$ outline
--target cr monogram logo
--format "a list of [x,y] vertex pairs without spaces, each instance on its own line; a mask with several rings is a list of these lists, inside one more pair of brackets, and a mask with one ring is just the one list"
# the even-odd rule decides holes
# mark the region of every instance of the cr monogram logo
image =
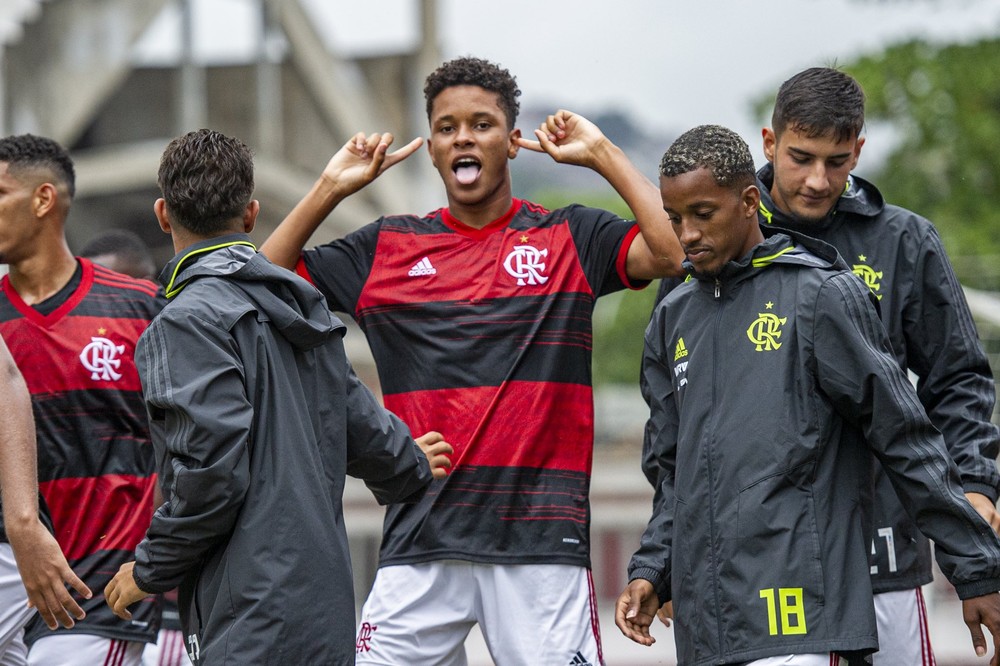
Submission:
[[377,625],[373,625],[367,622],[363,622],[360,627],[356,644],[356,650],[358,653],[371,651],[371,646],[370,644],[373,638],[373,634],[377,629]]
[[786,323],[788,317],[780,318],[771,313],[760,313],[747,330],[748,339],[756,345],[756,351],[770,351],[779,349],[782,344],[778,341],[782,333],[779,327]]
[[121,366],[121,360],[117,357],[125,351],[124,345],[115,345],[113,341],[103,337],[92,337],[90,342],[83,350],[80,355],[81,361],[86,369],[90,371],[92,380],[99,380],[108,381],[121,379],[122,375],[116,371]]
[[518,286],[544,284],[549,277],[541,275],[547,265],[541,261],[548,255],[548,249],[541,250],[529,245],[518,245],[509,253],[504,261],[504,268],[512,276],[516,278]]

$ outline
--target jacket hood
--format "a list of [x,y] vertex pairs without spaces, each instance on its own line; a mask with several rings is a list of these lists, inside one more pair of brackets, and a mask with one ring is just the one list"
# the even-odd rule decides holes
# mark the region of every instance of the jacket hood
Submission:
[[[168,299],[172,300],[199,279],[210,277],[225,278],[228,283],[244,292],[257,311],[271,321],[284,338],[299,349],[309,349],[324,343],[335,330],[342,335],[345,328],[342,322],[330,312],[321,294],[307,282],[290,272],[271,263],[265,256],[258,253],[249,236],[245,234],[233,234],[198,242],[181,250],[161,271],[159,278]],[[227,303],[215,303],[215,307],[224,311]]]
[[[830,224],[841,214],[849,213],[874,220],[883,210],[885,206],[884,197],[875,185],[864,179],[852,174],[848,178],[845,191],[827,216],[816,224],[821,226]],[[758,185],[761,194],[760,213],[764,224],[782,227],[798,224],[804,224],[791,215],[778,209],[771,195],[774,178],[773,164],[768,163],[757,172]]]
[[686,259],[681,266],[694,278],[707,282],[735,283],[751,277],[755,272],[775,264],[797,265],[815,267],[842,269],[849,269],[834,247],[822,241],[794,232],[783,229],[761,228],[766,238],[763,242],[755,246],[744,256],[738,260],[727,262],[717,276],[708,276],[697,273],[694,266]]

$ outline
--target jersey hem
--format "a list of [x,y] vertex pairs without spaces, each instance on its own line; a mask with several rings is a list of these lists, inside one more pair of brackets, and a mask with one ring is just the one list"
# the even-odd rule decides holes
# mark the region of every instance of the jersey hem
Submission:
[[397,565],[407,565],[446,560],[455,560],[480,564],[510,565],[529,564],[554,564],[578,566],[588,569],[592,569],[590,558],[574,557],[562,555],[542,554],[510,556],[494,556],[482,554],[475,554],[447,552],[379,558],[378,568]]

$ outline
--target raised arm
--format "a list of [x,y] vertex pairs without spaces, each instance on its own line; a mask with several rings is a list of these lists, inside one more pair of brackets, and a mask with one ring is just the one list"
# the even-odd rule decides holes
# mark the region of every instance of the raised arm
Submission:
[[535,133],[538,141],[518,139],[519,146],[529,150],[547,153],[557,162],[587,167],[597,172],[615,189],[632,211],[642,233],[632,242],[625,267],[629,277],[637,280],[680,275],[683,253],[664,210],[658,187],[639,171],[620,148],[609,140],[596,125],[582,116],[565,110],[560,110],[549,117]]
[[29,392],[2,338],[0,340],[0,410],[0,483],[5,527],[28,598],[28,605],[36,608],[49,628],[56,629],[59,624],[72,628],[75,619],[84,619],[85,613],[67,591],[66,583],[87,599],[92,593],[70,568],[58,544],[39,519],[36,439]]
[[307,241],[316,229],[341,201],[373,181],[386,170],[409,156],[419,148],[423,140],[418,138],[392,153],[387,152],[393,141],[392,133],[375,133],[368,135],[358,133],[344,144],[332,158],[310,191],[291,211],[259,249],[273,262],[289,269],[293,269]]

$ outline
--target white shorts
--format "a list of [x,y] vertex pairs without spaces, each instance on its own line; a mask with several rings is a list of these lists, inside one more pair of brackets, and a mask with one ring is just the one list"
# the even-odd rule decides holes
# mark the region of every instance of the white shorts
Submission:
[[0,543],[0,666],[23,666],[26,662],[27,649],[23,641],[24,628],[36,611],[27,606],[27,595],[19,574],[10,543]]
[[61,633],[57,632],[44,636],[34,642],[28,653],[28,665],[36,666],[141,666],[142,653],[145,644],[141,642],[117,640],[94,635],[78,633]]
[[358,663],[385,666],[467,666],[464,642],[471,628],[478,623],[494,662],[505,666],[549,664],[604,665],[592,575],[587,568],[568,565],[492,565],[449,560],[412,565],[380,567],[362,612],[356,646]]
[[873,655],[873,666],[892,666],[896,664],[906,664],[916,666],[935,666],[936,663],[930,642],[926,609],[921,588],[907,590],[888,592],[874,595],[879,645],[879,651]]
[[187,654],[183,631],[174,629],[161,629],[158,634],[156,643],[147,643],[142,654],[142,666],[192,666]]
[[798,654],[769,657],[749,662],[744,666],[837,666],[840,662],[838,657],[829,653],[818,653],[816,654]]

